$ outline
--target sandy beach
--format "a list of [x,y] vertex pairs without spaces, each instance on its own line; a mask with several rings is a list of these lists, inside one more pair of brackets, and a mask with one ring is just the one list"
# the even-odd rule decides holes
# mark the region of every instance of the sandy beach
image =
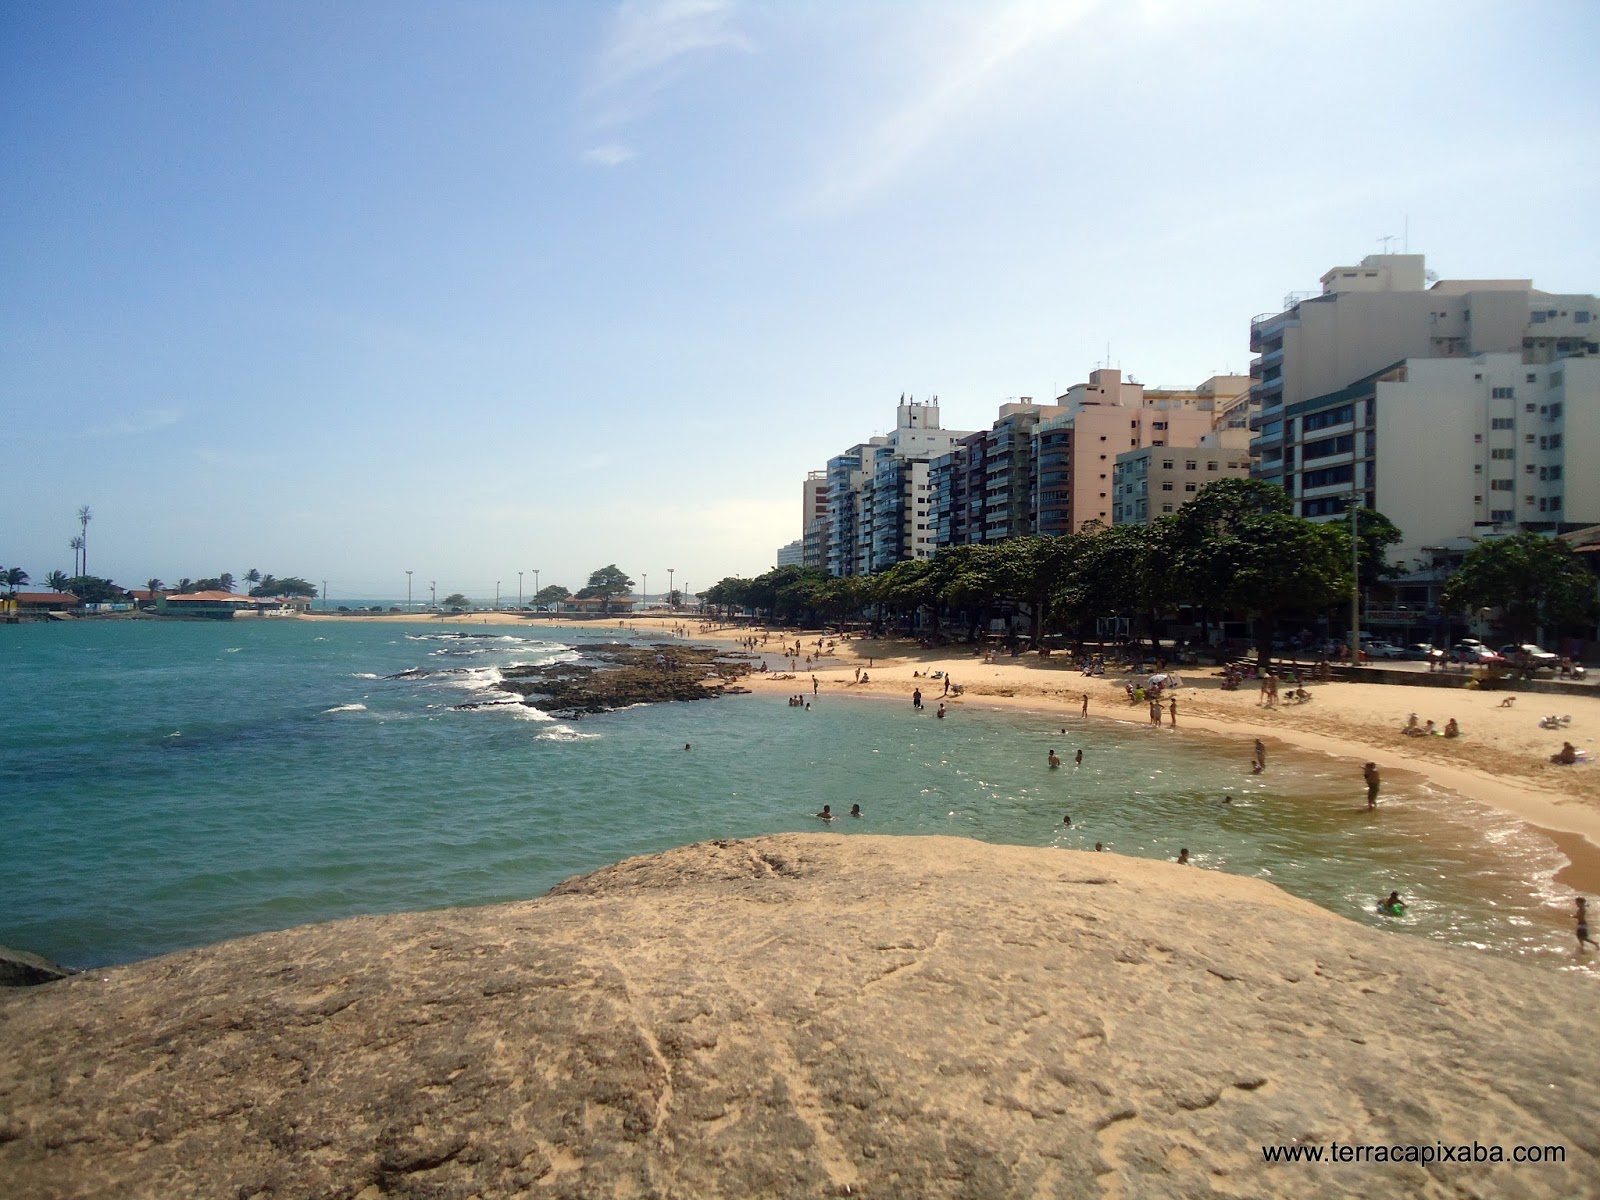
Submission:
[[[1242,770],[1247,770],[1253,741],[1260,737],[1270,749],[1288,747],[1349,760],[1353,794],[1364,795],[1360,764],[1374,760],[1388,781],[1412,772],[1447,790],[1517,816],[1549,833],[1573,864],[1560,878],[1575,889],[1600,892],[1600,765],[1559,766],[1548,761],[1566,740],[1600,758],[1600,697],[1344,682],[1310,685],[1310,703],[1263,705],[1254,682],[1226,692],[1216,671],[1206,667],[1182,669],[1177,733],[1236,739]],[[1110,668],[1104,676],[1087,678],[1064,656],[1002,656],[990,664],[961,644],[925,650],[903,639],[837,639],[815,630],[793,633],[743,626],[709,626],[689,615],[654,614],[564,623],[504,612],[467,614],[439,619],[449,625],[506,624],[670,634],[673,627],[686,627],[693,639],[733,643],[766,634],[769,674],[754,673],[744,682],[754,690],[809,694],[813,675],[821,692],[909,699],[919,685],[930,708],[943,699],[954,717],[965,707],[1013,707],[1049,713],[1070,730],[1089,694],[1089,720],[1148,724],[1148,708],[1125,697],[1129,673]],[[1412,712],[1441,726],[1454,717],[1463,731],[1461,738],[1407,737],[1399,732]],[[799,670],[791,676],[780,651],[785,639],[803,642]],[[1540,729],[1539,717],[1547,713],[1571,715],[1571,726],[1562,730]],[[834,643],[808,670],[804,662],[820,636]],[[391,615],[309,617],[313,620],[416,620]],[[963,687],[961,696],[942,696],[943,679],[930,678],[939,671]],[[856,667],[865,668],[870,682],[856,682]]]

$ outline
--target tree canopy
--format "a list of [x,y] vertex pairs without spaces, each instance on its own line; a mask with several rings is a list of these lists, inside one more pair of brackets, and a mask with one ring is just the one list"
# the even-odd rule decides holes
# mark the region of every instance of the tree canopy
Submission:
[[1518,640],[1531,640],[1540,629],[1556,630],[1592,619],[1596,610],[1595,579],[1568,543],[1528,531],[1478,543],[1445,585],[1444,602],[1451,610],[1468,612],[1481,608],[1498,608]]
[[581,599],[596,598],[602,600],[602,608],[608,610],[611,597],[626,592],[634,586],[634,581],[613,563],[595,570],[590,574],[587,585],[578,591],[577,597]]

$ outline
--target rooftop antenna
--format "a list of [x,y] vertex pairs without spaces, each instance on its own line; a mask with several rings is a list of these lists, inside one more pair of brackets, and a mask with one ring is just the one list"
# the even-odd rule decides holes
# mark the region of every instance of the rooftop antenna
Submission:
[[1402,252],[1409,253],[1409,214],[1405,213],[1403,219]]
[[1395,240],[1401,240],[1395,235],[1386,235],[1377,239],[1383,246],[1383,253],[1387,256],[1390,252],[1390,244]]

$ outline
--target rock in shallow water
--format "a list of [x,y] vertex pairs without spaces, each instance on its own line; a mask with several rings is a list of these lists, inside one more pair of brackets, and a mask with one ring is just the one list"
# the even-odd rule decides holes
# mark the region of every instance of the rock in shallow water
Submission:
[[[1584,1195],[1600,1192],[1591,1110],[1599,1099],[1588,981],[1365,929],[1252,880],[1111,855],[993,846],[959,839],[817,834],[703,844],[615,865],[517,905],[352,920],[264,935],[83,976],[0,1000],[0,1175],[7,1197],[84,1196],[970,1196]],[[1264,1144],[1563,1145],[1562,1164],[1265,1166]]]

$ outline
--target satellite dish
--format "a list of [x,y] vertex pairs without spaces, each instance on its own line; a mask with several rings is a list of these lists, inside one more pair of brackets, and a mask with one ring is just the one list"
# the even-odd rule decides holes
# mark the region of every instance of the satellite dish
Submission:
[[1425,269],[1425,281],[1431,283],[1439,281],[1440,277],[1439,273],[1433,269]]

